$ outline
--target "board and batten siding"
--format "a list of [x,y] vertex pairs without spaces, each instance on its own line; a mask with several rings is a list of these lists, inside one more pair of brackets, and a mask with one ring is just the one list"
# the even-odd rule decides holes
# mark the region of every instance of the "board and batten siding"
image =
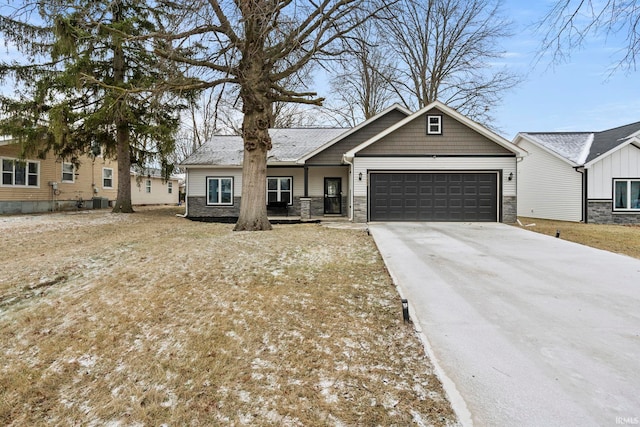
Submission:
[[[412,158],[394,157],[355,157],[354,162],[354,197],[367,197],[368,179],[367,174],[371,171],[452,171],[503,171],[501,187],[503,196],[516,196],[516,157],[435,157]],[[514,179],[509,182],[508,177],[510,173],[514,173]],[[360,173],[364,174],[361,182],[358,178]]]
[[589,199],[612,199],[612,180],[615,178],[640,178],[640,149],[633,145],[627,145],[592,165],[588,170],[587,179],[587,191]]
[[518,216],[560,220],[578,222],[582,220],[582,181],[583,177],[581,173],[577,172],[571,165],[537,146],[523,139],[519,146],[529,153],[518,165]]

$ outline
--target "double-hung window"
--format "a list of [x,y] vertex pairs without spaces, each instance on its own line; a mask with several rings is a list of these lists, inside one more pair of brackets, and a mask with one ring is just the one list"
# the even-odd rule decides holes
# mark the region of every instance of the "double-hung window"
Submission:
[[39,162],[23,161],[15,159],[2,158],[1,166],[2,172],[2,179],[1,184],[5,186],[39,187]]
[[233,177],[207,177],[207,205],[233,205]]
[[75,168],[73,163],[62,162],[62,182],[73,183],[75,180]]
[[636,179],[614,179],[613,198],[613,203],[614,211],[633,211],[640,212],[640,178]]
[[427,115],[427,135],[442,135],[442,115]]
[[168,194],[172,194],[173,190],[173,182],[169,181],[168,180],[167,185]]
[[146,193],[151,193],[151,179],[147,179],[145,185],[145,189]]
[[113,169],[109,168],[103,168],[102,170],[103,188],[113,188]]
[[267,204],[275,202],[285,202],[289,205],[293,204],[292,203],[292,177],[267,177]]

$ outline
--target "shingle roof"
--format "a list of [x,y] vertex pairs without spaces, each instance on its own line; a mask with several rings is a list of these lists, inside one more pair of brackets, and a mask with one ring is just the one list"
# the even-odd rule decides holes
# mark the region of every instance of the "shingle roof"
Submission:
[[564,158],[576,164],[583,164],[589,149],[593,140],[593,132],[554,133],[539,133],[522,133],[531,140]]
[[[344,128],[292,128],[287,129],[268,129],[272,140],[272,149],[268,154],[268,164],[291,163],[296,161],[308,153],[337,137],[348,130]],[[241,166],[243,157],[243,142],[240,136],[221,136],[214,136],[211,140],[206,142],[181,164],[186,165],[207,165],[230,166]]]
[[633,123],[599,132],[551,132],[547,133],[539,132],[528,132],[522,134],[532,141],[542,146],[564,158],[578,165],[583,165],[619,146],[640,133],[640,122]]
[[585,161],[588,162],[596,158],[628,140],[633,135],[640,132],[640,122],[630,124],[596,133],[594,139],[589,155]]

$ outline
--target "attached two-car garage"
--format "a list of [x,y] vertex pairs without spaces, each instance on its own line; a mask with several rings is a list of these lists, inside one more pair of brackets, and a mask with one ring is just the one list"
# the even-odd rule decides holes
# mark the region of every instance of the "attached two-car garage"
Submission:
[[369,178],[369,221],[455,221],[492,222],[498,221],[499,190],[498,185],[498,172],[371,172]]

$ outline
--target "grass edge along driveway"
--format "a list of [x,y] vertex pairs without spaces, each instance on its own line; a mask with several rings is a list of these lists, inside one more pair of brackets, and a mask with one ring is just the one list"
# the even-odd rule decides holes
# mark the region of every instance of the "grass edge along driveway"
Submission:
[[371,238],[363,231],[330,229],[313,224],[276,226],[272,232],[232,233],[232,225],[199,223],[176,217],[177,209],[147,209],[131,215],[96,212],[0,218],[0,231],[6,240],[0,271],[0,424],[5,425],[388,425],[454,425],[457,421],[413,327],[402,323],[400,299]]

